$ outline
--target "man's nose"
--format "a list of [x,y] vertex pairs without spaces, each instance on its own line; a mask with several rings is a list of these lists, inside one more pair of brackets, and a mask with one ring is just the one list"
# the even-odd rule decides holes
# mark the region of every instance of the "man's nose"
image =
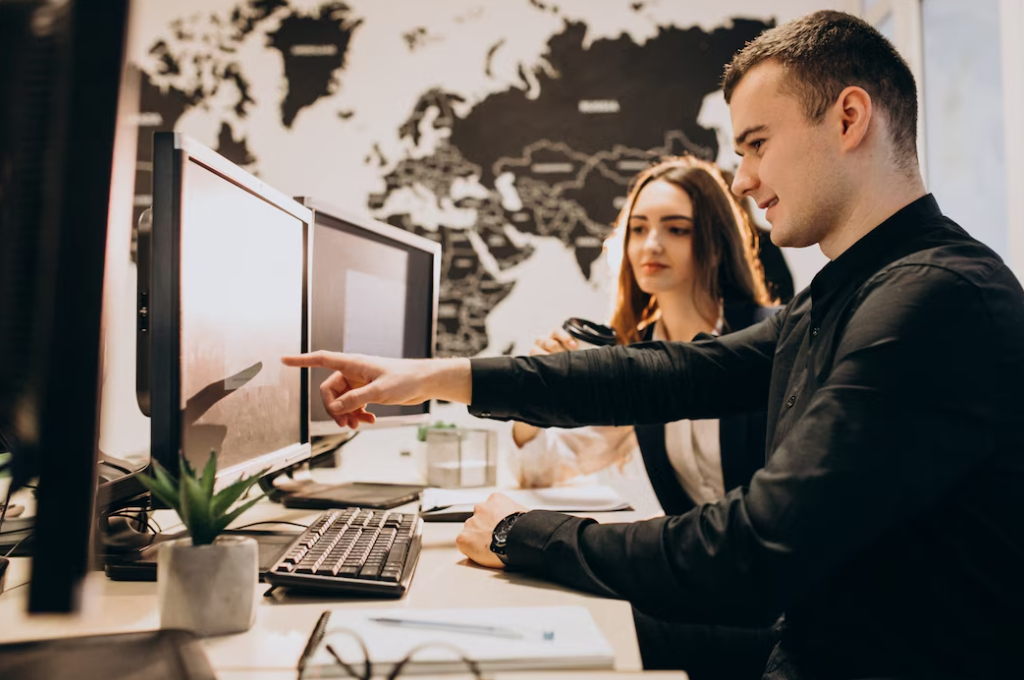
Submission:
[[736,171],[733,181],[731,189],[734,195],[741,197],[745,196],[758,187],[758,180],[755,173],[753,172],[747,159],[743,159]]

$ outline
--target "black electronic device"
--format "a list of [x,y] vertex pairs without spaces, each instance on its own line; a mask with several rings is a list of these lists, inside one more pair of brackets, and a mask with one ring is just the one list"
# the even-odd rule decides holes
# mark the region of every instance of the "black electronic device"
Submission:
[[417,500],[425,487],[421,485],[413,485],[385,483],[352,482],[332,485],[311,483],[302,486],[301,490],[281,496],[281,502],[287,508],[316,509],[320,510],[337,508],[358,507],[374,509],[390,509]]
[[271,473],[309,458],[307,371],[283,367],[280,356],[305,352],[308,344],[307,265],[311,211],[206,147],[178,133],[157,133],[154,137],[152,226],[146,254],[140,250],[139,259],[148,261],[149,276],[138,279],[140,323],[145,315],[150,354],[149,395],[152,459],[174,472],[178,469],[180,451],[194,466],[203,466],[212,449],[218,453],[218,484],[257,473]]
[[0,425],[11,437],[13,485],[19,486],[36,479],[37,501],[29,607],[32,612],[68,612],[78,609],[81,582],[88,568],[96,485],[96,452],[101,364],[103,293],[109,244],[130,223],[135,131],[123,135],[129,99],[122,88],[129,2],[125,0],[5,0],[0,3],[0,358]]
[[[441,244],[391,225],[358,215],[315,198],[303,197],[297,200],[314,212],[314,226],[312,240],[310,310],[310,351],[325,350],[399,358],[429,358],[434,356],[440,282]],[[327,369],[314,368],[310,374],[310,433],[316,436],[336,434],[345,431],[330,418],[322,402],[318,386],[331,374]],[[412,406],[370,405],[367,409],[378,417],[374,427],[421,424],[429,420],[430,402]]]
[[618,341],[616,331],[611,327],[580,318],[574,317],[566,320],[563,324],[563,329],[581,343],[595,347],[610,346],[616,345]]
[[270,585],[310,591],[318,591],[339,595],[391,597],[401,597],[406,593],[418,562],[422,541],[422,520],[415,514],[351,508],[325,512],[294,542],[289,550],[264,578]]
[[[138,402],[150,414],[150,458],[176,475],[182,454],[195,468],[204,466],[212,450],[218,454],[217,484],[221,487],[243,477],[262,474],[267,484],[274,474],[310,459],[308,428],[307,371],[282,366],[280,357],[305,352],[308,346],[308,241],[312,215],[309,210],[201,144],[177,133],[154,134],[153,201],[138,248],[138,371],[147,374],[136,381]],[[103,521],[103,558],[119,578],[142,578],[149,568],[146,546],[167,537],[142,534],[129,520]]]

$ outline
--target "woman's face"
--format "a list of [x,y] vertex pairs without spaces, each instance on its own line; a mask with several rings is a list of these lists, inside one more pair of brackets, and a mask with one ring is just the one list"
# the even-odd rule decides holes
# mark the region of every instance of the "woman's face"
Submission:
[[647,294],[674,292],[687,292],[692,288],[694,272],[692,242],[694,224],[692,200],[684,190],[667,181],[656,180],[647,184],[638,194],[628,225],[627,256],[640,289]]

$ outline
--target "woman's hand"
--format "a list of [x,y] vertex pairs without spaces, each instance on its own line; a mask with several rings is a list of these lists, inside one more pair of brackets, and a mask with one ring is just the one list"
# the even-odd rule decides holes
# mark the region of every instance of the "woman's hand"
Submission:
[[529,355],[534,356],[552,354],[565,351],[577,350],[579,347],[577,340],[564,330],[560,328],[552,332],[549,337],[536,340],[534,347],[530,349]]

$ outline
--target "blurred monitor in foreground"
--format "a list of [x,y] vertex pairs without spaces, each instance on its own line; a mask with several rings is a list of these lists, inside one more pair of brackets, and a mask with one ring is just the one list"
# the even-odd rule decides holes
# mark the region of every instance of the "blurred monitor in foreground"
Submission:
[[121,88],[129,3],[125,0],[1,0],[0,7],[0,427],[9,437],[13,455],[10,462],[15,488],[35,480],[37,496],[29,603],[32,612],[71,612],[80,606],[82,580],[88,570],[96,488],[96,451],[104,284],[108,244],[129,233],[134,165],[134,131],[125,136],[119,122],[129,118]]

